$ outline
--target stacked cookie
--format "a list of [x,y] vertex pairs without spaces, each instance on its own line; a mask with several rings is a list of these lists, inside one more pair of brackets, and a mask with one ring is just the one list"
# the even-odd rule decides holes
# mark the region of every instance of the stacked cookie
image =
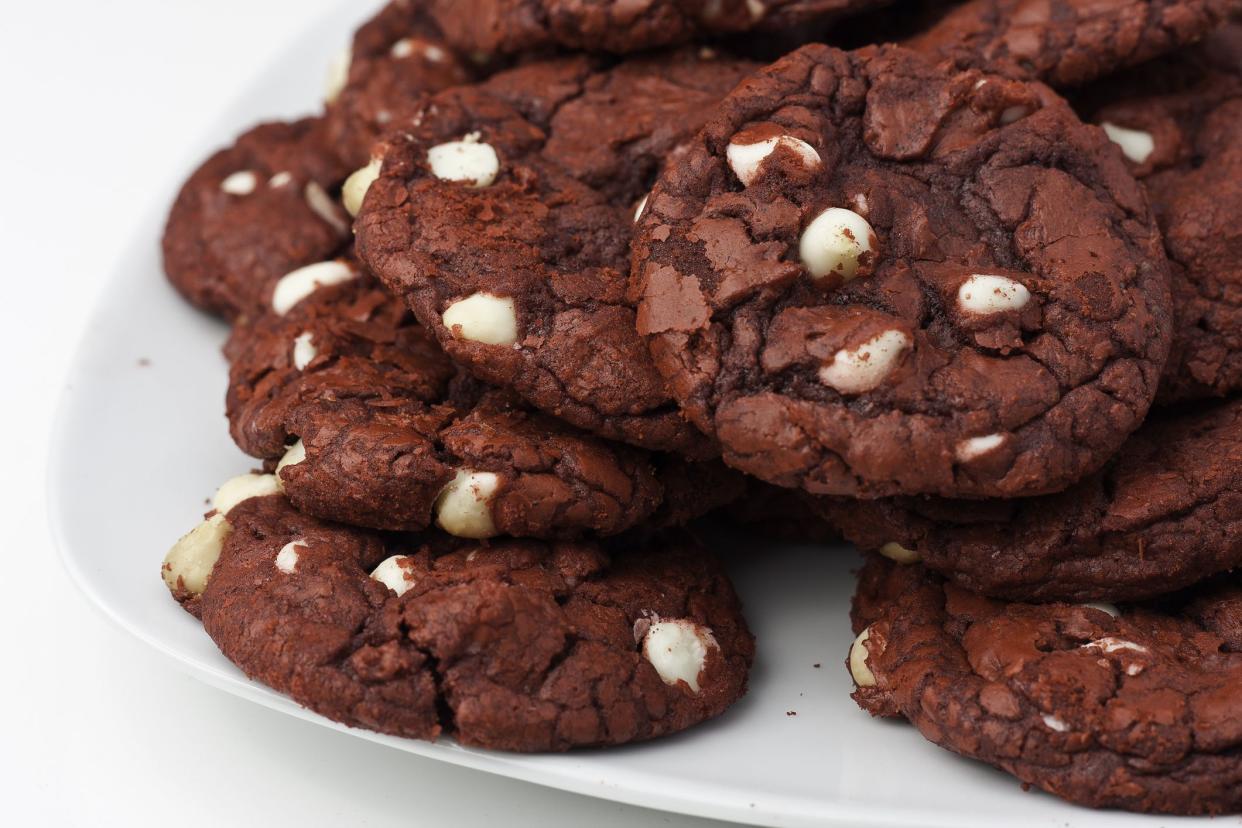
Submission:
[[[1242,614],[1231,570],[1242,561],[1242,386],[1242,272],[1237,269],[1242,53],[1226,18],[1240,7],[1232,0],[933,4],[906,21],[875,2],[446,3],[394,1],[357,32],[317,118],[258,126],[195,171],[172,207],[164,242],[167,276],[190,301],[233,322],[226,410],[233,438],[263,469],[224,483],[203,523],[171,549],[162,571],[172,594],[246,673],[337,721],[400,735],[514,750],[557,750],[654,738],[719,714],[744,693],[754,646],[726,574],[686,525],[713,513],[822,540],[832,527],[871,555],[860,577],[849,666],[868,712],[909,718],[928,738],[1077,802],[1143,810],[1214,812],[1242,810]],[[862,31],[875,43],[846,51],[819,41]]]

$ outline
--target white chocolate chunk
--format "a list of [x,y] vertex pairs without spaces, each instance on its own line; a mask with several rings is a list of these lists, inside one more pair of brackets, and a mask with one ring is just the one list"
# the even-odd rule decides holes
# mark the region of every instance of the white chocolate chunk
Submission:
[[1135,662],[1128,665],[1125,670],[1127,675],[1133,677],[1142,673],[1146,666],[1137,662]]
[[212,570],[222,550],[223,545],[232,528],[222,514],[216,514],[202,522],[190,532],[177,541],[164,558],[162,569],[162,576],[169,589],[176,590],[180,587],[195,595],[201,594],[207,585]]
[[230,479],[218,488],[212,499],[212,507],[225,516],[238,504],[248,499],[279,494],[281,490],[274,474],[245,474]]
[[640,219],[648,201],[649,195],[644,195],[638,203],[634,211],[633,220],[636,224]]
[[370,577],[382,583],[394,591],[398,597],[402,595],[416,584],[409,569],[410,558],[403,555],[394,555],[381,562],[371,573]]
[[711,630],[688,619],[656,619],[649,626],[643,638],[642,651],[644,656],[652,665],[665,684],[672,685],[683,682],[695,693],[700,692],[700,677],[704,668],[709,648],[720,649]]
[[412,55],[415,50],[415,42],[410,38],[404,38],[394,43],[390,50],[390,55],[394,58],[399,59],[403,59]]
[[314,181],[310,181],[305,185],[304,196],[310,209],[320,218],[342,236],[348,235],[350,228],[349,222],[342,215],[337,205],[320,184]]
[[1006,441],[1006,435],[997,433],[974,437],[959,441],[955,449],[955,455],[958,462],[963,463],[969,462],[990,452],[1001,446]]
[[1006,277],[987,274],[973,274],[962,283],[957,292],[957,302],[960,309],[965,313],[985,315],[1023,309],[1029,302],[1031,295],[1025,285]]
[[428,163],[434,175],[441,180],[462,182],[474,187],[486,187],[494,182],[500,167],[498,155],[491,145],[480,141],[480,133],[472,132],[458,141],[449,142],[432,147],[427,154]]
[[901,564],[912,564],[921,560],[921,554],[914,550],[909,549],[895,542],[889,542],[884,544],[879,548],[878,552],[883,556]]
[[513,345],[518,337],[514,299],[481,292],[454,302],[442,314],[442,322],[458,338],[493,345]]
[[877,683],[875,675],[867,664],[868,652],[866,646],[870,636],[870,628],[868,627],[859,634],[851,646],[848,659],[851,676],[858,687],[874,687]]
[[346,180],[342,189],[342,202],[347,212],[352,216],[357,216],[361,208],[364,198],[370,187],[379,177],[382,166],[382,158],[373,158],[368,164],[352,173]]
[[282,171],[273,175],[269,180],[268,185],[272,188],[278,188],[289,185],[293,180],[292,172]]
[[347,45],[332,61],[329,65],[324,97],[326,104],[334,103],[347,84],[352,61],[352,48]]
[[305,266],[287,274],[277,282],[272,295],[272,307],[275,313],[282,316],[320,287],[342,283],[357,278],[358,274],[349,264],[339,261],[326,261]]
[[220,185],[220,189],[227,194],[238,196],[245,196],[254,192],[258,183],[257,175],[253,172],[248,170],[233,173],[225,178]]
[[434,505],[437,524],[449,534],[459,537],[477,539],[493,537],[497,532],[490,510],[490,500],[497,490],[500,480],[496,473],[460,469],[455,476],[440,492]]
[[743,144],[731,142],[726,149],[726,156],[730,167],[743,185],[749,186],[757,177],[764,161],[780,147],[793,151],[805,168],[813,170],[821,166],[822,161],[818,153],[810,144],[795,137],[787,135],[779,135],[755,143]]
[[1082,648],[1097,648],[1101,650],[1105,653],[1111,654],[1121,651],[1132,651],[1138,653],[1145,653],[1149,652],[1148,648],[1133,642],[1118,638],[1109,636],[1084,644]]
[[902,354],[911,347],[912,343],[908,335],[898,330],[889,330],[881,333],[853,349],[843,349],[835,353],[832,361],[820,368],[819,380],[844,394],[857,394],[872,390],[882,383],[895,367]]
[[313,343],[313,334],[308,331],[300,334],[295,338],[293,348],[293,364],[297,370],[302,371],[318,354],[317,348]]
[[1110,140],[1119,146],[1124,156],[1134,163],[1142,164],[1150,157],[1155,148],[1153,136],[1145,131],[1126,128],[1107,122],[1101,122],[1101,126]]
[[307,541],[299,539],[288,543],[280,549],[275,560],[275,565],[279,571],[289,574],[293,573],[297,566],[299,559],[299,549],[308,548]]
[[814,280],[836,273],[847,281],[854,278],[859,268],[860,260],[864,254],[873,251],[876,244],[875,234],[870,224],[859,214],[843,208],[831,207],[822,212],[804,229],[799,242],[799,256]]
[[1090,602],[1082,604],[1082,606],[1099,610],[1109,615],[1114,618],[1120,617],[1121,611],[1114,604],[1099,602]]
[[302,463],[306,458],[306,449],[303,441],[299,439],[291,446],[288,449],[277,465],[274,474],[280,484],[283,492],[283,481],[281,478],[281,473],[284,468]]
[[1069,725],[1057,716],[1050,714],[1044,714],[1042,717],[1044,724],[1050,729],[1056,732],[1064,732],[1069,729]]
[[746,0],[746,5],[752,21],[757,22],[765,16],[767,10],[762,0]]
[[1003,110],[1000,116],[1000,123],[1003,125],[1008,125],[1028,116],[1031,110],[1028,107],[1020,105],[1014,105]]

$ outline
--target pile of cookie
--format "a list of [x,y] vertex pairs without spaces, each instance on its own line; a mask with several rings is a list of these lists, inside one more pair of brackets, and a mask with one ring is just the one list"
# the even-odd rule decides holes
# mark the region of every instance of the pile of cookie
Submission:
[[331,76],[322,115],[256,127],[204,162],[179,192],[163,236],[166,275],[191,303],[231,321],[226,411],[233,440],[262,466],[222,484],[204,521],[170,550],[161,570],[171,593],[245,673],[334,720],[391,734],[527,752],[610,745],[661,737],[720,714],[744,694],[755,646],[724,568],[694,530],[704,520],[742,522],[821,542],[836,531],[865,552],[852,613],[857,639],[846,660],[865,711],[909,719],[928,739],[1077,803],[1144,811],[1214,813],[1242,811],[1242,582],[1229,571],[1242,563],[1242,43],[1241,0],[926,0],[886,8],[881,0],[393,1],[359,29]]

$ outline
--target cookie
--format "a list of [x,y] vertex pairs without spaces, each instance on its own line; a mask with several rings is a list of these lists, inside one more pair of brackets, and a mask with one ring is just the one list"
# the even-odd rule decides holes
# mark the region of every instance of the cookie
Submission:
[[175,597],[199,618],[224,655],[250,676],[336,722],[422,740],[450,734],[461,744],[513,751],[551,751],[643,741],[679,731],[718,715],[744,694],[754,647],[734,591],[715,558],[683,534],[617,541],[612,545],[505,540],[485,545],[440,535],[384,536],[315,520],[294,510],[284,497],[265,493],[248,477],[224,487],[211,516],[171,550],[162,572]]
[[331,149],[323,119],[310,118],[290,123],[278,122],[263,124],[243,134],[233,145],[214,154],[190,176],[179,192],[168,217],[162,241],[164,269],[169,280],[186,299],[199,308],[231,319],[265,304],[276,281],[297,268],[333,257],[346,243],[350,232],[349,217],[330,195],[348,173]]
[[1201,410],[1153,416],[1103,469],[1061,493],[1034,498],[997,501],[975,501],[906,497],[861,502],[830,498],[815,501],[822,515],[856,545],[905,561],[922,560],[926,566],[969,590],[1009,600],[1048,601],[1140,600],[1170,592],[1242,565],[1242,400],[1238,400]]
[[390,137],[380,176],[370,186],[356,224],[358,253],[392,291],[403,296],[453,360],[480,379],[512,389],[536,407],[593,433],[643,447],[707,457],[714,449],[678,412],[634,327],[634,312],[625,302],[631,230],[636,209],[665,158],[690,139],[716,102],[752,67],[748,63],[689,52],[635,59],[605,70],[585,56],[537,63],[497,75],[482,84],[449,90],[433,98],[423,114]]
[[236,327],[225,350],[231,361],[227,412],[234,440],[245,451],[275,467],[287,496],[305,513],[354,525],[393,530],[418,530],[434,522],[450,534],[476,538],[504,535],[541,538],[616,534],[644,522],[680,525],[742,495],[742,479],[717,461],[690,462],[604,441],[528,408],[512,395],[461,377],[403,303],[387,294],[356,262],[333,262],[356,277],[315,290],[282,314],[272,311]]
[[1242,215],[1242,148],[1236,138],[1242,129],[1242,26],[1233,26],[1208,40],[1202,47],[1146,65],[1128,75],[1102,82],[1088,97],[1109,102],[1100,108],[1088,106],[1090,120],[1099,124],[1117,142],[1133,172],[1145,184],[1164,237],[1167,254],[1172,264],[1175,323],[1172,349],[1157,401],[1167,403],[1225,395],[1242,390],[1242,232],[1237,217]]
[[486,54],[512,54],[556,48],[626,53],[689,42],[706,36],[757,31],[780,32],[832,20],[859,10],[881,5],[888,0],[642,0],[635,2],[601,0],[429,0],[430,10],[450,41],[465,51]]
[[429,15],[424,0],[393,0],[357,31],[348,50],[338,60],[328,84],[325,116],[328,136],[334,149],[352,171],[370,162],[372,147],[388,128],[413,116],[427,95],[448,87],[468,82],[478,75],[481,68],[452,49],[444,39],[439,27]]
[[873,558],[862,571],[852,615],[859,636],[847,660],[856,684],[855,701],[873,715],[906,717],[928,740],[964,756],[984,761],[1059,797],[1087,806],[1173,814],[1216,814],[1242,811],[1242,650],[1239,646],[1238,577],[1198,589],[1193,595],[1155,605],[1114,606],[1004,603],[977,597],[919,567]]
[[962,67],[978,68],[1020,79],[1039,80],[1058,87],[1082,84],[1194,42],[1242,10],[1238,0],[1024,0],[973,0],[953,9],[927,31],[906,41],[906,45],[938,59],[947,59]]
[[821,494],[873,497],[919,493],[974,497],[1011,497],[1058,491],[1100,466],[1144,419],[1168,352],[1171,326],[1167,263],[1145,195],[1101,132],[1084,124],[1045,86],[932,64],[916,53],[892,45],[846,53],[819,45],[804,47],[755,75],[724,100],[717,114],[664,172],[645,207],[634,246],[635,319],[684,414],[721,443],[726,463],[775,484]]

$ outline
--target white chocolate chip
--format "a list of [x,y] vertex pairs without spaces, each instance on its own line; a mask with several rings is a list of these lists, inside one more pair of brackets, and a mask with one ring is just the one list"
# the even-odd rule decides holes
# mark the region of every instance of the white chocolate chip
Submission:
[[898,330],[886,330],[854,349],[843,349],[835,353],[832,361],[819,370],[819,380],[844,394],[857,394],[872,390],[879,385],[895,367],[902,354],[911,347],[912,343],[908,335]]
[[855,212],[864,217],[869,214],[869,202],[865,193],[856,193],[851,200],[856,209]]
[[987,274],[973,274],[962,283],[957,292],[957,302],[960,309],[966,313],[984,315],[1019,310],[1026,306],[1029,302],[1031,295],[1026,286],[1010,278]]
[[1137,662],[1135,662],[1128,665],[1125,671],[1128,676],[1134,677],[1142,673],[1146,666]]
[[304,540],[297,540],[288,543],[280,549],[275,560],[275,565],[278,570],[287,574],[293,573],[297,566],[299,559],[299,549],[308,548],[308,543]]
[[779,135],[754,143],[740,144],[731,142],[726,149],[726,155],[729,166],[744,185],[749,186],[758,176],[762,163],[780,147],[782,147],[795,153],[804,167],[813,170],[821,166],[822,161],[818,153],[810,144],[795,137],[787,135]]
[[230,479],[218,488],[212,499],[212,507],[222,515],[226,515],[238,504],[248,499],[279,494],[281,490],[274,474],[245,474]]
[[248,170],[233,173],[225,178],[220,185],[220,189],[227,194],[238,196],[245,196],[254,192],[258,183],[257,175],[253,172]]
[[1000,121],[1001,125],[1007,125],[1015,122],[1029,115],[1031,111],[1028,107],[1020,105],[1016,105],[1007,108],[1001,112]]
[[636,224],[640,219],[648,201],[649,195],[644,195],[638,203],[634,211],[633,220]]
[[1056,732],[1064,732],[1069,729],[1069,725],[1057,716],[1050,714],[1044,714],[1042,717],[1044,724],[1050,729]]
[[876,244],[875,234],[870,224],[859,214],[843,208],[832,207],[821,212],[804,230],[799,242],[799,253],[801,260],[815,280],[835,273],[847,281],[855,277],[864,254],[873,251]]
[[720,649],[711,630],[688,619],[676,619],[662,620],[656,618],[648,627],[643,638],[642,649],[643,655],[652,665],[665,684],[673,685],[683,681],[696,695],[700,690],[700,677],[704,668],[709,648]]
[[313,333],[304,331],[295,338],[293,348],[293,363],[295,368],[300,371],[304,370],[311,361],[317,356],[318,352],[313,342]]
[[345,47],[332,61],[329,66],[328,75],[325,88],[325,102],[329,104],[334,103],[347,84],[352,60],[352,47]]
[[406,58],[413,54],[415,50],[415,46],[414,41],[410,38],[404,38],[394,43],[390,50],[390,54],[393,58],[400,59]]
[[348,234],[350,230],[350,224],[342,215],[338,206],[323,188],[316,181],[311,181],[306,184],[304,191],[304,196],[308,205],[312,211],[335,230],[339,234],[343,236]]
[[497,532],[490,510],[490,501],[499,486],[500,479],[495,473],[460,469],[455,476],[440,492],[434,505],[437,524],[448,533],[457,537],[480,539],[496,536]]
[[346,180],[342,189],[342,202],[347,212],[352,216],[357,216],[361,208],[364,198],[370,187],[379,177],[382,166],[382,158],[373,158],[368,164],[352,173]]
[[718,54],[716,50],[707,46],[703,46],[699,48],[698,57],[700,60],[707,61],[713,60],[717,58]]
[[282,316],[320,287],[338,284],[357,278],[358,274],[349,264],[339,261],[328,261],[305,266],[286,275],[277,282],[272,295],[272,307],[275,313]]
[[870,636],[870,626],[859,634],[851,646],[848,659],[851,676],[858,687],[874,687],[877,683],[875,675],[867,664],[868,652],[866,646]]
[[164,558],[162,569],[162,576],[170,590],[183,589],[195,595],[201,594],[207,585],[213,568],[231,531],[231,526],[222,514],[218,513],[202,522],[190,532],[177,541]]
[[452,303],[442,314],[442,322],[458,338],[493,345],[512,345],[517,341],[518,333],[514,299],[481,292]]
[[1101,126],[1110,140],[1119,146],[1124,156],[1134,163],[1141,164],[1148,160],[1155,148],[1153,136],[1145,131],[1126,128],[1107,122],[1101,122]]
[[963,463],[969,462],[990,452],[1001,446],[1006,441],[1006,435],[999,433],[969,438],[959,441],[955,449],[955,455],[958,462]]
[[283,492],[283,481],[281,477],[281,473],[284,468],[296,465],[302,462],[306,459],[306,449],[303,441],[299,439],[293,445],[289,447],[284,455],[277,465],[274,474],[280,484]]
[[895,542],[889,542],[882,545],[878,550],[879,554],[896,562],[902,564],[912,564],[921,561],[921,554],[914,550],[909,549]]
[[1131,651],[1139,653],[1145,653],[1149,652],[1148,648],[1136,643],[1110,636],[1099,639],[1083,645],[1083,648],[1097,648],[1108,654],[1115,653],[1121,651]]
[[275,174],[270,178],[268,183],[270,188],[278,188],[289,185],[293,180],[292,172],[282,171]]
[[746,0],[746,6],[753,22],[757,22],[765,16],[767,10],[764,4],[761,0]]
[[441,63],[445,61],[448,56],[445,50],[433,44],[426,44],[423,49],[423,57],[427,60],[434,63]]
[[371,573],[370,577],[389,587],[399,597],[415,585],[409,567],[411,560],[408,556],[400,555],[394,555],[381,562]]
[[432,147],[427,154],[428,163],[434,175],[441,180],[462,182],[474,187],[486,187],[493,183],[499,171],[499,159],[492,145],[480,141],[480,133],[473,132],[456,141],[449,142]]
[[1082,606],[1099,610],[1109,615],[1114,618],[1120,617],[1121,611],[1114,604],[1099,602],[1090,602],[1082,604]]

